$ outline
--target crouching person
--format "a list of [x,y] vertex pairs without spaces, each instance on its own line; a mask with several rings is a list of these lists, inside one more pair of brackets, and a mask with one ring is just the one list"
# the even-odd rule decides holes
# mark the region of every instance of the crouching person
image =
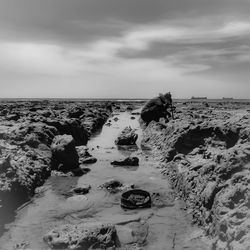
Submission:
[[158,122],[160,118],[164,118],[166,120],[171,117],[171,113],[167,110],[172,108],[172,100],[170,92],[163,95],[164,94],[159,94],[159,96],[152,99],[147,102],[143,108],[141,112],[141,119],[147,124],[149,124],[153,120]]

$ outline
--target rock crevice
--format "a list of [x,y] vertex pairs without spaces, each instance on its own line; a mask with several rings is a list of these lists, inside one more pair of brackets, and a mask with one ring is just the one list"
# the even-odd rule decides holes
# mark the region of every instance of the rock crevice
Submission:
[[[249,124],[250,114],[246,115],[244,108],[236,115],[230,115],[232,111],[224,111],[222,105],[219,109],[214,103],[214,110],[202,110],[199,106],[187,105],[183,108],[180,103],[177,118],[164,125],[159,122],[151,122],[144,130],[144,140],[143,144],[152,148],[156,156],[164,162],[162,173],[167,176],[180,197],[186,201],[187,206],[192,212],[193,218],[193,222],[203,227],[209,236],[214,237],[214,243],[215,249],[245,249],[250,240],[250,235],[249,231],[250,223],[250,212],[249,208],[250,200],[250,141]],[[200,116],[190,116],[188,110],[195,111]],[[207,118],[201,118],[203,116]]]

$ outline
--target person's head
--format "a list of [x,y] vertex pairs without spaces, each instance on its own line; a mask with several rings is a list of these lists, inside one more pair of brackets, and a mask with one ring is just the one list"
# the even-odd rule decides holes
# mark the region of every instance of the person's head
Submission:
[[164,100],[165,103],[170,104],[172,103],[172,99],[171,94],[170,92],[167,93],[163,95],[164,94],[160,94],[161,99]]

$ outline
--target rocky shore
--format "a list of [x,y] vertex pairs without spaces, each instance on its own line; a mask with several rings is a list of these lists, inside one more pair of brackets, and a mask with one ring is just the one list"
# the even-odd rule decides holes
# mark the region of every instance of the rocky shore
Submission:
[[27,201],[34,194],[34,190],[39,186],[41,186],[50,175],[52,170],[51,163],[52,158],[51,145],[54,138],[59,135],[71,135],[76,146],[85,145],[91,135],[100,129],[106,121],[110,114],[113,106],[108,102],[77,102],[43,101],[22,101],[16,102],[12,102],[4,102],[0,103],[0,214],[5,215],[1,216],[0,223],[2,225],[7,222],[14,212],[15,209]]
[[193,223],[200,225],[204,228],[208,236],[213,238],[213,249],[231,249],[244,250],[249,248],[250,244],[250,145],[250,107],[249,103],[207,103],[189,102],[177,104],[175,120],[171,120],[167,124],[162,120],[159,122],[152,121],[144,130],[144,140],[143,144],[152,148],[156,157],[158,157],[163,162],[162,173],[168,177],[178,196],[186,201],[186,209],[192,213],[193,219]]

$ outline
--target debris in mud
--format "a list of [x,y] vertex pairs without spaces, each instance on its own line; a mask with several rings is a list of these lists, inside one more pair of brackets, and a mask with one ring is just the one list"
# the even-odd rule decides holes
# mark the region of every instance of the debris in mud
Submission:
[[135,145],[136,143],[137,137],[138,139],[138,134],[135,133],[135,130],[134,130],[129,126],[125,128],[118,137],[115,141],[116,145]]
[[123,186],[123,185],[120,181],[116,180],[111,180],[109,181],[108,181],[102,185],[101,184],[100,188],[105,189],[110,192],[113,193],[119,192]]
[[140,247],[144,245],[147,239],[149,226],[147,222],[140,221],[136,222],[137,221],[133,222],[127,223],[123,225],[116,225],[117,234],[120,246],[126,246],[125,250],[126,249],[132,249],[136,250],[137,249],[141,249]]
[[30,250],[29,245],[29,243],[27,242],[24,242],[17,244],[14,246],[14,250]]
[[97,162],[97,159],[90,154],[87,149],[81,149],[78,151],[79,157],[79,162],[82,164],[93,164]]
[[165,207],[169,207],[174,206],[173,197],[171,195],[167,195],[162,193],[157,192],[153,192],[151,195],[152,205],[154,207],[161,208]]
[[59,171],[53,170],[51,172],[51,176],[57,177],[55,176],[60,177],[71,177],[75,175],[71,172],[64,173]]
[[127,209],[148,208],[151,207],[151,198],[150,194],[146,191],[139,189],[133,189],[123,193],[121,197],[121,207]]
[[118,166],[139,166],[139,158],[137,157],[128,157],[123,160],[117,161],[115,161],[111,162],[111,165]]
[[115,226],[113,225],[97,223],[81,223],[76,225],[68,224],[60,226],[52,230],[46,234],[43,238],[46,243],[53,249],[70,249],[74,250],[81,249],[114,249],[117,245],[117,232]]
[[83,185],[79,187],[76,187],[65,193],[63,195],[67,197],[70,197],[74,195],[84,195],[88,193],[89,193],[89,192],[91,188],[91,186],[89,185]]
[[104,189],[105,189],[111,193],[116,193],[124,190],[125,189],[129,189],[134,188],[134,187],[133,183],[132,185],[125,185],[118,180],[117,180],[114,179],[110,180],[100,186],[99,187],[99,188]]
[[138,112],[132,112],[131,115],[140,115],[142,113]]
[[91,186],[89,185],[82,185],[84,186],[74,188],[72,191],[73,193],[81,195],[87,194],[91,188]]

